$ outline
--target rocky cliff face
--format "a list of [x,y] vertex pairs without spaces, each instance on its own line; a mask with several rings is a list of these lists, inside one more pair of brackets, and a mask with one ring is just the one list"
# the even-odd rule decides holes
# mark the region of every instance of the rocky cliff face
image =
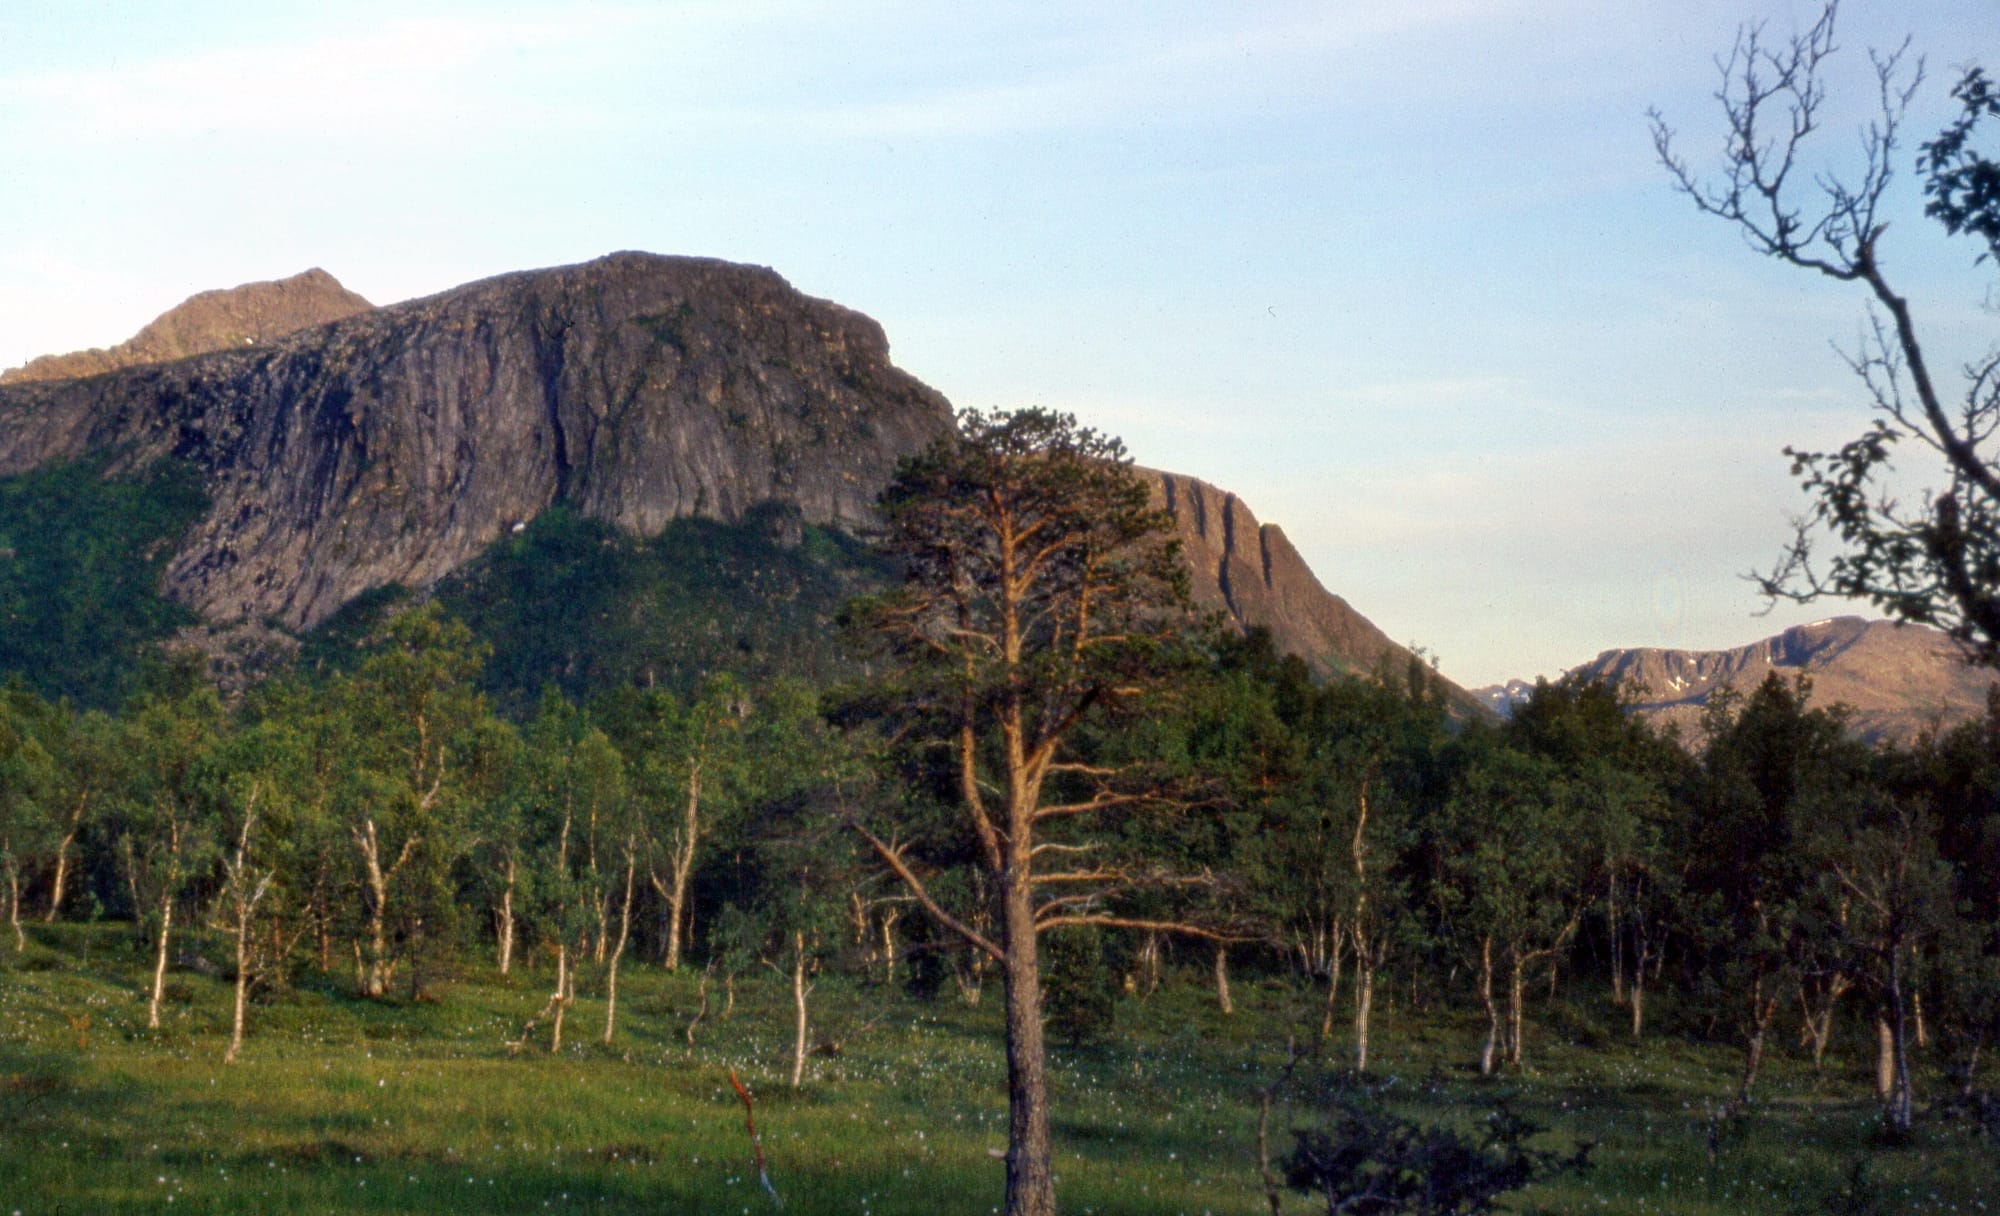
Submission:
[[951,424],[944,398],[891,366],[882,329],[862,314],[800,294],[772,271],[707,260],[620,253],[584,265],[508,275],[247,347],[81,379],[0,386],[0,475],[102,452],[129,466],[168,454],[199,465],[210,487],[211,511],[183,540],[165,573],[166,593],[216,622],[272,619],[293,630],[309,629],[362,591],[391,583],[426,586],[556,500],[641,535],[686,515],[728,520],[772,499],[793,505],[812,523],[859,522],[896,462]]
[[[1320,676],[1374,673],[1386,664],[1399,675],[1413,656],[1342,599],[1326,590],[1277,524],[1261,524],[1240,497],[1194,478],[1155,470],[1141,470],[1154,486],[1155,500],[1170,512],[1193,572],[1192,593],[1200,609],[1221,612],[1241,627],[1266,627],[1280,650],[1300,656]],[[1487,712],[1462,690],[1445,680],[1448,692],[1467,713]]]
[[[195,297],[113,351],[39,361],[0,388],[0,476],[92,455],[129,469],[168,455],[198,466],[211,496],[208,512],[181,540],[166,569],[164,591],[222,629],[183,637],[229,662],[285,649],[282,633],[308,631],[364,591],[391,584],[430,587],[557,502],[637,536],[653,536],[677,518],[735,521],[762,504],[783,503],[808,522],[850,527],[865,520],[896,463],[951,427],[945,399],[891,365],[883,330],[864,315],[800,294],[769,269],[626,252],[582,265],[501,276],[421,300],[373,310],[322,272]],[[1263,626],[1322,675],[1370,671],[1409,654],[1319,583],[1278,527],[1260,524],[1238,497],[1190,477],[1146,471],[1183,538],[1198,603],[1244,626]]]
[[260,345],[305,328],[340,320],[373,308],[366,299],[345,289],[331,274],[316,268],[289,278],[200,293],[158,317],[131,339],[114,347],[39,357],[21,367],[0,372],[0,384],[80,378],[152,363],[165,362],[214,351]]
[[1610,681],[1637,692],[1636,711],[1663,723],[1678,723],[1686,738],[1696,739],[1702,710],[1716,692],[1727,687],[1746,694],[1773,672],[1787,678],[1801,673],[1811,678],[1813,706],[1847,705],[1854,730],[1866,738],[1907,740],[1928,727],[1960,721],[1982,712],[1996,673],[1966,666],[1943,634],[1924,627],[1841,617],[1793,628],[1750,645],[1722,651],[1627,649],[1606,651],[1570,674]]

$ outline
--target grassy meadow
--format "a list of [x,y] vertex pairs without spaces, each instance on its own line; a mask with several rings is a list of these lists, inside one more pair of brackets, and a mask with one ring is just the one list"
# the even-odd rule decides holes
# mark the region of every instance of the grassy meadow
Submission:
[[[690,1046],[686,1031],[700,1006],[698,976],[636,963],[623,971],[617,1042],[601,1045],[603,1006],[586,970],[560,1055],[547,1052],[546,1023],[519,1053],[507,1046],[545,1005],[549,976],[469,970],[440,985],[438,1001],[373,1003],[351,998],[343,981],[307,975],[256,1003],[242,1061],[224,1067],[230,990],[223,978],[177,970],[162,1029],[145,1030],[143,954],[120,925],[32,927],[27,951],[0,953],[0,1213],[227,1212],[986,1213],[1000,1205],[1006,1118],[996,990],[978,1007],[828,979],[813,996],[815,1040],[838,1045],[811,1058],[803,1088],[790,1090],[791,992],[774,974],[743,978],[729,1014],[718,982]],[[1582,1137],[1599,1143],[1592,1172],[1517,1194],[1514,1212],[1979,1212],[2000,1201],[1995,1148],[1967,1121],[1927,1120],[1911,1147],[1875,1148],[1861,1042],[1840,1044],[1840,1065],[1819,1076],[1790,1054],[1773,1062],[1751,1113],[1711,1135],[1710,1112],[1732,1088],[1736,1053],[1665,1036],[1640,1049],[1615,1039],[1613,1011],[1580,992],[1530,1029],[1528,1072],[1488,1081],[1469,1070],[1481,1028],[1471,1016],[1378,1014],[1376,1076],[1401,1114],[1473,1125],[1500,1094],[1551,1130],[1540,1143],[1559,1149]],[[1054,1052],[1060,1200],[1068,1213],[1264,1213],[1256,1159],[1257,1092],[1280,1072],[1288,1029],[1316,1022],[1318,994],[1248,977],[1237,984],[1233,1016],[1189,978],[1144,999],[1123,997],[1107,1041]],[[1274,1151],[1314,1116],[1310,1065],[1277,1098],[1271,1122]],[[749,1083],[779,1208],[759,1186],[729,1068]],[[1287,1194],[1286,1212],[1315,1211],[1307,1197]]]

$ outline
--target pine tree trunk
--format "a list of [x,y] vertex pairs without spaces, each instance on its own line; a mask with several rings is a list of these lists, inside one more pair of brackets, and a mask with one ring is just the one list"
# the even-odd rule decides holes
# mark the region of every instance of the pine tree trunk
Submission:
[[1006,1216],[1054,1216],[1056,1211],[1042,1001],[1036,933],[1029,881],[1025,830],[1012,842],[1011,872],[1002,877],[1006,885],[1003,966],[1009,1090],[1009,1146],[1007,1157]]

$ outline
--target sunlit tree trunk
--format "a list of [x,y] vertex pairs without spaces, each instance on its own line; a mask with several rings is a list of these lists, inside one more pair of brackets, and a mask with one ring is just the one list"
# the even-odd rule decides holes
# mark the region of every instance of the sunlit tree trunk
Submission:
[[503,976],[510,974],[517,934],[514,900],[518,875],[518,861],[510,851],[505,870],[505,882],[498,910],[496,931],[498,972]]
[[562,941],[557,944],[557,968],[556,987],[550,1003],[552,1017],[550,1050],[553,1055],[561,1051],[565,1016],[570,999],[571,989],[568,942]]
[[173,914],[173,896],[170,888],[162,897],[160,904],[160,925],[156,940],[156,959],[148,1006],[148,1028],[158,1030],[160,1023],[160,1008],[162,1001],[169,954],[169,943]]
[[1216,944],[1213,957],[1213,972],[1218,1006],[1221,1012],[1226,1015],[1233,1014],[1234,1010],[1229,986],[1227,949],[1226,945]]
[[628,944],[637,860],[637,839],[628,839],[626,846],[626,869],[617,938],[608,956],[605,1024],[602,1041],[608,1046],[613,1040],[617,1005],[617,983],[620,962]]
[[807,999],[809,988],[806,978],[807,960],[805,938],[802,931],[794,931],[794,952],[792,974],[792,989],[795,1008],[795,1040],[791,1087],[796,1090],[801,1086],[808,1043],[808,1008]]
[[702,788],[702,763],[698,758],[691,767],[687,784],[682,827],[674,840],[667,879],[663,881],[657,873],[650,875],[650,881],[667,905],[667,940],[664,967],[670,971],[678,969],[682,961],[684,929],[688,919],[687,908],[689,887],[697,849],[700,824],[700,803]]
[[1767,979],[1760,975],[1753,984],[1751,993],[1750,1030],[1746,1044],[1745,1064],[1737,1099],[1738,1104],[1748,1104],[1763,1057],[1768,1029],[1777,1007],[1777,997],[1765,995]]
[[1323,1045],[1331,1038],[1344,961],[1346,933],[1339,918],[1334,918],[1331,927],[1331,940],[1328,951],[1327,964],[1328,985],[1322,1020],[1317,1040]]
[[66,892],[71,863],[71,849],[79,833],[88,805],[88,795],[79,796],[73,805],[66,826],[55,853],[55,862],[51,882],[49,903],[43,918],[46,923],[54,923]]
[[8,853],[7,872],[9,891],[9,921],[15,940],[15,948],[17,953],[25,949],[26,942],[19,915],[20,893],[19,867],[12,854],[11,847],[0,845]]
[[1493,962],[1493,940],[1490,934],[1482,939],[1479,991],[1488,1020],[1488,1034],[1481,1054],[1480,1069],[1482,1075],[1491,1075],[1496,1065],[1501,1039],[1501,1018],[1493,994],[1494,967]]

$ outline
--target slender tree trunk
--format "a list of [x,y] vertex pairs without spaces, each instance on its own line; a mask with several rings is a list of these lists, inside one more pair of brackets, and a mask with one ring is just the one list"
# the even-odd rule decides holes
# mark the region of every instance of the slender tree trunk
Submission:
[[1234,1011],[1229,985],[1227,947],[1217,943],[1213,958],[1213,971],[1218,1007],[1223,1014],[1231,1015]]
[[702,786],[702,764],[697,761],[690,770],[682,829],[675,844],[670,866],[670,885],[662,887],[657,877],[652,880],[668,903],[668,935],[665,968],[670,971],[677,970],[682,960],[684,925],[687,919],[687,897],[698,841],[700,802]]
[[1480,1069],[1482,1075],[1491,1075],[1495,1069],[1501,1036],[1501,1019],[1493,994],[1493,941],[1490,935],[1482,940],[1481,964],[1479,990],[1483,1006],[1488,1017],[1488,1034],[1481,1054]]
[[1746,1045],[1745,1066],[1737,1098],[1737,1105],[1748,1104],[1761,1063],[1768,1029],[1777,1005],[1777,997],[1765,997],[1765,980],[1760,976],[1752,988],[1751,1030]]
[[497,941],[497,961],[499,973],[503,976],[510,974],[516,939],[516,920],[514,910],[514,897],[517,884],[518,863],[515,857],[510,854],[507,861],[504,886],[498,912]]
[[1893,943],[1891,948],[1889,1025],[1890,1029],[1891,1084],[1885,1111],[1885,1121],[1893,1132],[1907,1135],[1914,1123],[1914,1093],[1909,1061],[1910,1017],[1908,997],[1904,989],[1902,960],[1904,952],[1899,943]]
[[56,919],[66,891],[66,885],[70,870],[70,850],[78,833],[82,811],[80,807],[73,815],[70,826],[58,844],[51,884],[49,903],[43,918],[45,923],[53,923]]
[[[256,907],[269,889],[268,874],[251,893],[246,894],[239,887],[234,896],[235,907],[234,927],[236,968],[233,1001],[231,1037],[223,1059],[224,1064],[234,1064],[240,1052],[246,1025],[248,991],[256,968],[251,942]],[[232,881],[239,884],[248,880],[248,876],[243,870],[243,858],[240,851]]]
[[894,927],[901,914],[899,909],[893,904],[884,909],[881,924],[881,947],[887,987],[894,987],[899,956]]
[[314,891],[312,915],[314,923],[315,944],[318,969],[323,976],[331,971],[330,959],[332,931],[331,916],[323,885]]
[[792,974],[792,987],[795,1009],[795,1044],[791,1086],[795,1090],[801,1086],[806,1056],[808,1037],[808,1013],[807,998],[809,987],[806,982],[806,950],[803,931],[794,931],[794,964]]
[[617,984],[619,965],[629,939],[636,867],[636,840],[628,840],[626,851],[626,871],[620,915],[619,929],[614,948],[610,951],[607,966],[607,998],[603,1041],[607,1046],[613,1041],[617,1003]]
[[1634,1044],[1641,1042],[1643,1037],[1645,984],[1648,953],[1648,945],[1644,937],[1643,925],[1634,945],[1634,962],[1628,993],[1631,1018],[1631,1032]]
[[1876,1097],[1885,1103],[1889,1100],[1895,1086],[1893,1034],[1888,1018],[1879,1011],[1873,1019],[1877,1042],[1877,1057],[1874,1086]]
[[1819,1071],[1830,1042],[1837,1002],[1850,986],[1846,977],[1836,971],[1829,979],[1816,1008],[1803,988],[1801,992],[1806,1040],[1810,1049],[1815,1071]]
[[1142,937],[1138,955],[1139,991],[1142,996],[1150,996],[1157,991],[1161,981],[1161,950],[1159,936],[1156,931],[1148,930]]
[[558,943],[557,952],[558,967],[555,992],[551,1000],[552,1020],[550,1053],[555,1054],[561,1051],[565,1015],[569,1003],[570,985],[568,943]]
[[1375,975],[1375,968],[1364,951],[1357,948],[1357,955],[1355,1031],[1356,1073],[1366,1073],[1370,1048],[1370,1023]]
[[237,964],[234,988],[231,1036],[222,1062],[232,1065],[238,1057],[243,1041],[247,1008],[247,997],[249,985],[249,951],[247,941],[247,933],[239,929],[237,945]]
[[[389,881],[402,861],[386,870],[382,863],[379,839],[374,821],[369,819],[353,833],[363,861],[367,900],[366,952],[361,973],[361,986],[364,996],[378,999],[386,994],[390,977],[389,955],[386,913]],[[407,843],[403,855],[408,856],[410,847]]]
[[9,921],[15,940],[15,947],[17,954],[25,949],[25,935],[20,922],[19,909],[20,880],[18,864],[13,859],[10,852],[7,868],[9,889]]
[[1525,991],[1525,962],[1517,946],[1509,949],[1510,962],[1507,1021],[1507,1057],[1509,1064],[1518,1069],[1523,1063],[1523,1039]]
[[170,933],[172,924],[173,902],[170,883],[167,894],[162,898],[160,906],[161,914],[160,928],[157,937],[156,961],[148,1008],[148,1029],[158,1029],[160,1024],[160,1008],[163,997],[165,977],[168,962]]
[[1610,876],[1607,889],[1607,922],[1610,941],[1611,992],[1614,1005],[1623,1006],[1627,999],[1625,985],[1624,950],[1618,880],[1615,870]]
[[1330,1038],[1332,1033],[1341,975],[1344,966],[1345,932],[1337,917],[1332,924],[1332,939],[1328,964],[1328,989],[1317,1041],[1323,1046]]

